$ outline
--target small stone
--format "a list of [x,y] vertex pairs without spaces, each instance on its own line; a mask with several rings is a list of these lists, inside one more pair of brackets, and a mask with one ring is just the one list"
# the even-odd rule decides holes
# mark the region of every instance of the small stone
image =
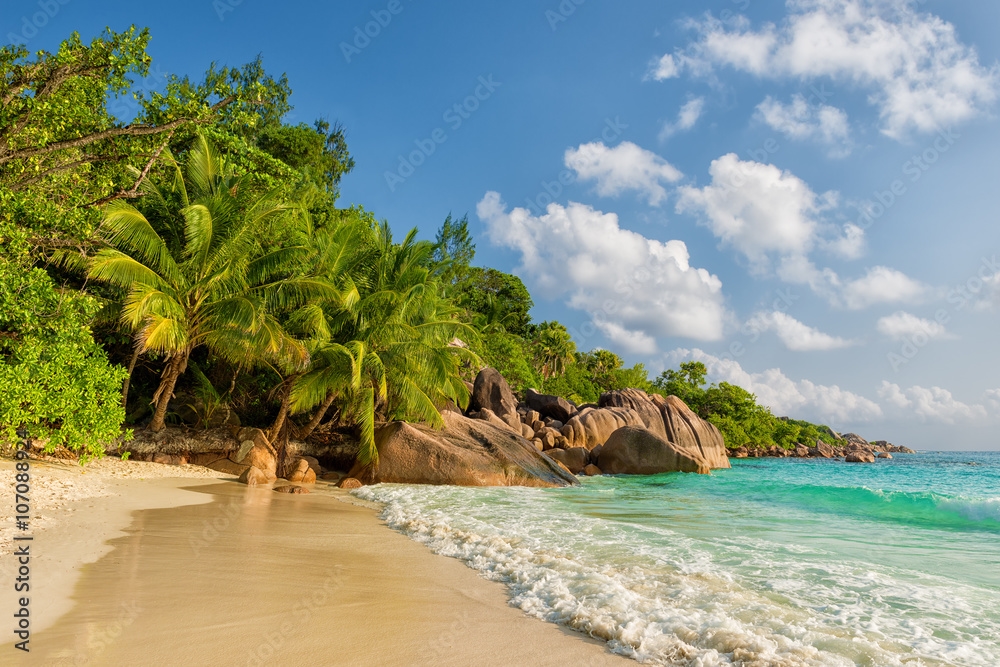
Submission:
[[593,464],[588,464],[582,471],[583,474],[589,476],[599,476],[603,474],[600,468]]
[[355,478],[349,477],[340,481],[338,487],[342,489],[354,489],[361,488],[364,486],[361,481]]
[[311,492],[304,487],[289,485],[284,485],[273,488],[273,490],[278,493],[295,494],[307,494]]

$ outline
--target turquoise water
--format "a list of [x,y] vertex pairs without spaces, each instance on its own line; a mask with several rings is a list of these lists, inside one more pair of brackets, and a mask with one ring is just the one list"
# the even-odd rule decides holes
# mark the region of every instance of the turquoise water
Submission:
[[1000,665],[1000,453],[921,453],[870,465],[821,460],[734,459],[732,470],[715,471],[711,476],[674,474],[645,477],[585,478],[581,487],[565,489],[485,489],[383,485],[358,490],[359,497],[383,503],[387,523],[442,554],[459,558],[488,578],[506,583],[513,604],[533,616],[572,627],[607,641],[611,649],[645,663],[700,666],[869,665],[875,666]]

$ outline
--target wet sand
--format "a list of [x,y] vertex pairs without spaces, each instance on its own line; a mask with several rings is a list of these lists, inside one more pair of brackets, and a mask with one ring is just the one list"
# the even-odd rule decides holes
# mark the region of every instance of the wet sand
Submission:
[[[135,511],[125,534],[110,541],[110,552],[84,567],[68,602],[73,606],[49,628],[33,632],[29,656],[15,650],[5,637],[0,648],[4,664],[45,665],[386,665],[624,665],[636,663],[608,652],[603,643],[527,616],[508,605],[504,586],[484,580],[458,560],[440,557],[381,524],[374,509],[351,504],[345,493],[320,483],[311,495],[292,496],[229,482],[165,478],[152,484],[160,493],[189,495],[186,506]],[[85,514],[92,519],[100,509],[96,507]],[[32,605],[45,596],[39,590]],[[127,495],[145,493],[138,488]]]

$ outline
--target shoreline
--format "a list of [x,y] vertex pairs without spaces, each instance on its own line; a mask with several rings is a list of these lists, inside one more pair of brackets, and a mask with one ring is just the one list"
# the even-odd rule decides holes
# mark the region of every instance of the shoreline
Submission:
[[[71,487],[89,486],[108,494],[76,500],[79,508],[36,534],[38,557],[33,563],[31,655],[21,654],[6,637],[0,650],[15,654],[13,664],[135,665],[152,655],[169,656],[171,664],[271,664],[277,655],[282,661],[323,659],[326,664],[451,664],[624,665],[632,661],[609,652],[604,642],[551,623],[541,622],[510,606],[505,585],[485,580],[459,560],[440,556],[385,525],[371,505],[320,482],[309,495],[291,495],[236,484],[230,476],[169,477],[178,467],[114,462],[113,469],[143,465],[150,478],[117,479],[112,476],[53,469]],[[40,479],[50,466],[34,465],[34,475]],[[4,613],[14,604],[13,593],[4,596]]]

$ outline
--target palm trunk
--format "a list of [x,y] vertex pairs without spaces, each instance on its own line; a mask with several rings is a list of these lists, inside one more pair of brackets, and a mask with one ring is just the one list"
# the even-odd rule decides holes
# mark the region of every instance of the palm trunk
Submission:
[[283,389],[281,405],[276,419],[268,433],[268,439],[273,443],[277,440],[287,421],[290,405],[291,392],[294,382],[298,375],[296,374],[288,378]]
[[186,369],[189,353],[187,349],[175,354],[168,363],[161,378],[161,382],[152,400],[157,406],[153,418],[148,427],[150,431],[157,432],[162,431],[165,427],[165,416],[177,381]]
[[330,392],[319,407],[310,421],[304,428],[299,437],[304,440],[309,437],[319,425],[330,407],[336,398],[335,393]]
[[137,344],[129,364],[128,369],[128,373],[123,382],[122,397],[122,406],[123,408],[127,407],[127,401],[130,385],[131,377],[134,370],[134,367],[141,352],[140,348]]

